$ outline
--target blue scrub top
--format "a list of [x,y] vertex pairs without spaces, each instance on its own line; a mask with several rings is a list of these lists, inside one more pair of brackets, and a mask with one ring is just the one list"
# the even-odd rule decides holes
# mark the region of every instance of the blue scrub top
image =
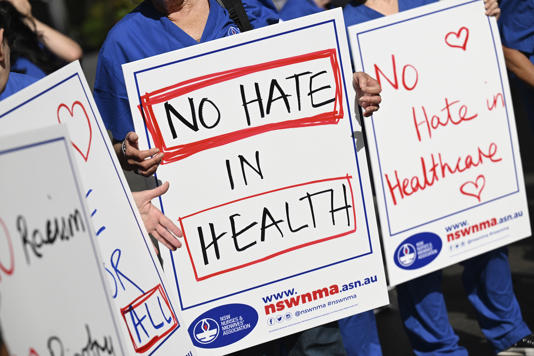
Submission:
[[42,69],[26,58],[20,57],[12,64],[11,69],[12,72],[23,73],[31,76],[38,79],[45,78],[46,74]]
[[534,1],[516,0],[501,0],[500,5],[501,11],[501,15],[498,21],[502,44],[507,47],[521,51],[534,63]]
[[[383,14],[372,9],[364,4],[360,5],[354,4],[350,4],[346,5],[343,11],[346,27],[375,19],[384,17]],[[439,0],[398,0],[399,12],[405,11],[411,9],[438,1]]]
[[28,86],[32,84],[38,80],[38,79],[26,74],[16,73],[11,71],[9,74],[8,80],[4,89],[0,94],[0,101],[6,98]]
[[[156,10],[149,0],[145,1],[115,25],[109,33],[99,53],[95,82],[94,96],[106,127],[111,131],[114,138],[121,141],[129,131],[134,131],[121,65],[133,61],[197,44],[195,40],[177,26],[165,16]],[[210,10],[206,26],[202,35],[200,42],[205,42],[241,32],[229,17],[228,12],[219,5],[216,0],[210,0]],[[278,22],[278,17],[270,0],[245,0],[243,3],[252,27],[259,27]]]
[[289,20],[300,17],[309,15],[323,11],[323,9],[316,5],[315,0],[287,0],[287,1],[280,11],[280,18],[284,20]]

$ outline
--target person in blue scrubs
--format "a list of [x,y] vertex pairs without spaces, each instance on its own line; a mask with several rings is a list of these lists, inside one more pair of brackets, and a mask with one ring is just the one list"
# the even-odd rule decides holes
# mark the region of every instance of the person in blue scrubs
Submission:
[[[145,0],[111,29],[99,53],[94,91],[94,96],[106,126],[111,132],[114,139],[114,147],[124,169],[133,170],[142,175],[149,176],[154,173],[162,157],[157,149],[138,151],[137,136],[134,131],[121,65],[133,61],[227,36],[240,32],[239,28],[233,23],[228,14],[215,0],[197,1],[186,1],[187,7],[182,6],[183,1],[163,0]],[[243,3],[252,27],[259,27],[278,22],[278,17],[273,7],[261,6],[266,0],[250,0]]]
[[[511,86],[518,89],[519,99],[521,105],[526,111],[531,130],[534,131],[534,104],[532,99],[534,98],[534,1],[512,0],[500,0],[501,15],[498,22],[503,48],[503,52],[508,70],[509,77]],[[508,352],[515,352],[519,354],[534,355],[534,337],[532,334],[518,341]]]
[[[512,283],[506,248],[501,248],[463,262],[464,269],[462,279],[468,298],[476,311],[480,327],[496,353],[507,349],[532,333],[523,321],[518,303],[512,288]],[[449,323],[441,286],[442,275],[440,270],[397,286],[398,301],[401,317],[415,354],[419,355],[467,355],[467,350],[458,344],[459,339]],[[344,8],[344,17],[347,26],[371,20],[434,2],[434,0],[398,0],[397,4],[379,0],[369,0],[363,3],[352,3]],[[496,1],[486,1],[486,15],[499,16],[500,10]]]
[[285,21],[300,17],[309,15],[320,12],[326,9],[326,5],[328,4],[329,0],[287,0],[279,12],[281,19]]
[[[227,11],[220,6],[216,0],[145,0],[111,29],[99,53],[94,91],[94,96],[107,129],[112,132],[114,148],[123,168],[145,176],[150,176],[156,171],[163,154],[156,148],[142,151],[138,149],[138,137],[134,130],[121,65],[133,61],[238,33],[239,29],[230,18]],[[278,22],[278,17],[270,0],[244,0],[243,4],[252,27],[260,27]],[[354,79],[362,93],[359,98],[359,104],[369,113],[377,109],[381,99],[379,95],[380,89],[378,83],[363,73],[356,73]]]
[[[341,319],[336,323],[339,325],[331,324],[325,325],[304,331],[297,339],[296,344],[292,351],[291,356],[302,355],[332,355],[345,353],[348,356],[381,356],[382,352],[378,335],[374,311],[370,310],[362,313]],[[288,0],[279,12],[281,20],[288,20],[313,14],[343,4],[339,1],[333,2],[329,0]]]
[[[138,136],[134,131],[121,65],[125,63],[238,33],[239,29],[231,20],[227,12],[214,0],[196,0],[187,2],[189,12],[185,16],[181,12],[184,1],[176,0],[146,0],[113,27],[109,33],[99,53],[94,93],[95,99],[107,128],[112,132],[115,150],[124,169],[133,170],[142,175],[149,176],[155,172],[163,155],[156,149],[140,151],[137,144]],[[380,87],[376,81],[363,73],[355,73],[354,84],[358,92],[358,104],[364,109],[364,115],[368,116],[380,106]],[[243,4],[251,24],[255,28],[278,22],[278,17],[270,0],[244,0]]]
[[11,17],[13,8],[9,3],[0,2],[0,101],[10,96],[37,81],[37,78],[24,74],[11,72],[11,49],[15,40],[16,36],[15,30],[12,28],[13,22]]
[[525,107],[531,129],[534,130],[534,105],[532,99],[534,96],[534,1],[502,0],[500,5],[501,9],[501,15],[498,21],[504,55],[509,72],[509,76],[512,86],[518,88],[521,101],[521,105]]

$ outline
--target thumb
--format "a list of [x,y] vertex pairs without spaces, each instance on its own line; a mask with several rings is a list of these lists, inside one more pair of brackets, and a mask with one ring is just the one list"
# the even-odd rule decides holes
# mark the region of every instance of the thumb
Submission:
[[147,200],[149,201],[160,196],[164,194],[168,191],[170,185],[168,181],[153,189],[146,191],[147,195]]
[[138,147],[138,135],[134,132],[132,131],[127,134],[126,138],[129,144],[135,147]]

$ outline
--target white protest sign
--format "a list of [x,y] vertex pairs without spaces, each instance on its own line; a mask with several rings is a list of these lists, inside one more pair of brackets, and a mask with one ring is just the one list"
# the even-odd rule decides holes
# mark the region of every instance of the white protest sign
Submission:
[[4,340],[11,355],[53,355],[74,354],[125,355],[121,334],[112,315],[112,299],[108,291],[94,232],[85,205],[84,193],[78,180],[76,167],[64,127],[55,126],[12,136],[3,136],[0,141],[0,165],[6,168],[0,178],[0,318]]
[[367,134],[377,196],[389,281],[394,285],[507,244],[530,235],[530,224],[513,111],[501,45],[495,19],[485,16],[483,0],[440,2],[350,27],[349,34],[356,69],[370,72],[381,82],[383,102],[379,111],[366,121]]
[[131,108],[142,148],[157,146],[165,155],[157,173],[157,179],[172,181],[169,192],[161,198],[161,206],[168,217],[181,224],[186,247],[163,255],[166,275],[175,281],[174,293],[194,345],[203,353],[220,355],[386,304],[387,298],[383,269],[364,149],[357,152],[352,132],[360,130],[355,114],[352,72],[341,11],[337,10],[263,28],[123,65]]
[[[134,202],[110,141],[78,62],[75,62],[50,75],[0,103],[0,131],[5,134],[61,123],[67,124],[71,140],[71,145],[84,189],[83,193],[90,211],[91,222],[94,226],[114,304],[115,319],[122,320],[119,327],[129,341],[124,352],[146,354],[172,352],[184,355],[191,351],[189,340],[169,300],[162,271]],[[35,255],[39,252],[38,248],[30,250],[30,254]],[[35,246],[45,243],[36,239]],[[38,177],[43,174],[37,171]]]

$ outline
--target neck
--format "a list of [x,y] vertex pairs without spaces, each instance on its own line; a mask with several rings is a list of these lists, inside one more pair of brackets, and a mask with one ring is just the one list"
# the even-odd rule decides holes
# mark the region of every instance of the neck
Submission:
[[189,2],[188,0],[151,0],[151,1],[153,5],[157,10],[163,14],[168,16],[170,14],[174,12],[180,11],[181,9],[184,5],[184,3]]
[[394,14],[399,12],[398,5],[398,0],[366,0],[365,5],[384,15],[389,15]]
[[177,0],[173,1],[169,0],[151,0],[154,2],[165,2],[165,11],[163,12],[173,23],[198,42],[200,41],[208,18],[210,9],[209,0]]
[[0,68],[0,94],[3,93],[6,87],[8,79],[9,79],[9,70],[5,70],[5,67],[2,66],[1,70]]

